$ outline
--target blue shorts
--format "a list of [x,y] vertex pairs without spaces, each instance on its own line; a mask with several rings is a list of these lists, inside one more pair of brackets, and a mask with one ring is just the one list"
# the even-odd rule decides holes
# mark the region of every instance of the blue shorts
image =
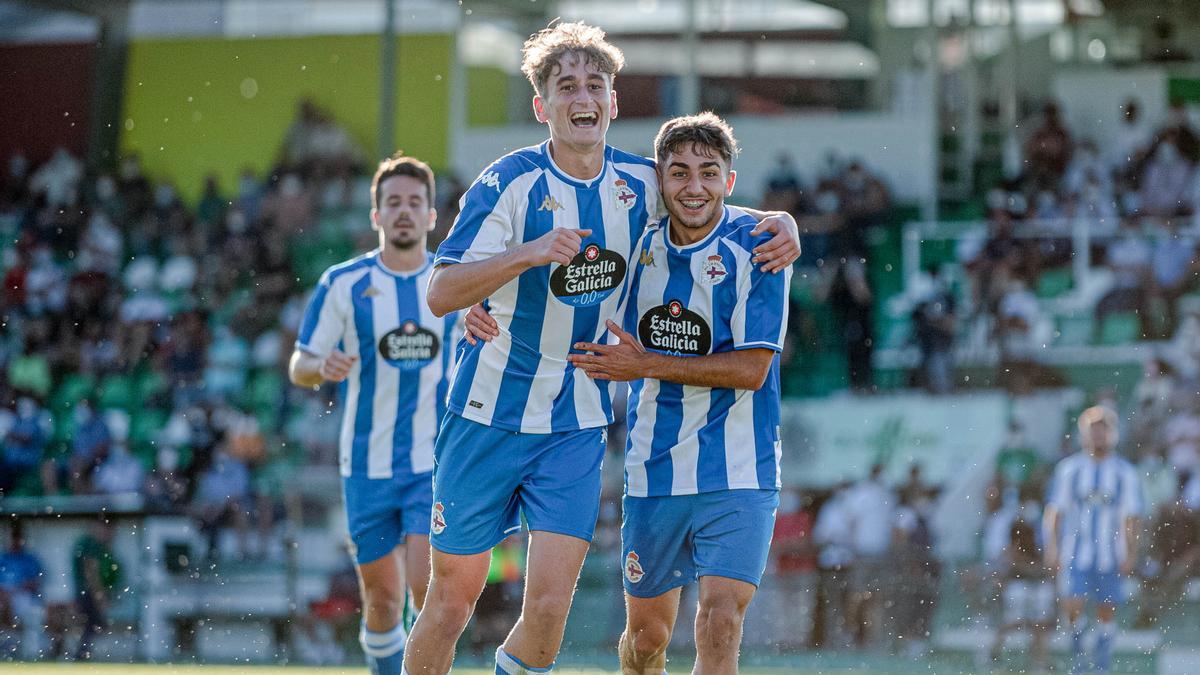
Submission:
[[429,535],[429,515],[432,505],[432,471],[416,474],[404,474],[382,479],[359,477],[343,477],[343,489],[349,533],[355,548],[355,560],[360,565],[372,562],[385,556],[409,535]]
[[522,514],[530,530],[557,533],[591,541],[599,510],[601,483],[600,467],[607,444],[603,427],[546,434],[521,433],[490,427],[448,412],[444,417],[435,448],[434,503],[430,529],[433,548],[448,553],[466,555],[488,551],[520,527]]
[[1094,569],[1081,570],[1071,567],[1068,571],[1068,583],[1067,596],[1072,597],[1080,597],[1090,599],[1098,603],[1115,605],[1120,603],[1123,597],[1121,590],[1121,576],[1116,570],[1105,572],[1101,572]]
[[758,585],[766,565],[779,499],[777,490],[736,489],[686,495],[655,497],[623,497],[622,547],[624,588],[632,597],[653,598],[705,576],[719,576]]

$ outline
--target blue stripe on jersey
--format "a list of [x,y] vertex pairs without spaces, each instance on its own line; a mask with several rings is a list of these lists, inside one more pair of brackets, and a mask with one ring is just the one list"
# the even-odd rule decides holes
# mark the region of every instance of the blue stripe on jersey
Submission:
[[[520,151],[498,159],[485,169],[464,194],[460,202],[461,210],[445,240],[439,245],[435,258],[437,265],[446,262],[458,262],[469,249],[480,231],[481,225],[495,209],[501,195],[510,183],[522,174],[536,167],[534,160],[537,152]],[[495,173],[495,182],[481,180]]]
[[713,322],[713,330],[712,353],[734,350],[732,325],[727,317],[734,317],[738,303],[738,288],[737,281],[739,277],[738,259],[725,239],[718,239],[718,252],[721,256],[726,268],[729,281],[714,285],[713,290],[713,311],[711,316],[722,318]]
[[[646,463],[648,485],[672,485],[673,465],[669,451],[680,441],[678,437],[683,421],[683,385],[671,382],[661,381],[656,399],[657,410],[650,456]],[[665,264],[669,274],[662,302],[665,305],[676,299],[686,307],[690,304],[694,284],[690,267],[690,256],[668,254]],[[667,237],[667,230],[663,228],[662,236]]]
[[[744,339],[747,343],[758,342],[766,342],[775,343],[781,340],[778,308],[786,306],[786,294],[788,289],[785,284],[771,283],[773,275],[762,270],[760,266],[752,266],[750,272],[750,282],[752,290],[763,302],[748,303],[745,313]],[[783,348],[782,341],[778,347]],[[754,247],[748,242],[751,249]]]
[[698,433],[697,477],[697,489],[701,492],[729,489],[728,479],[725,428],[725,420],[735,400],[735,391],[728,388],[712,388],[709,395],[710,401],[705,424]]
[[449,384],[449,379],[451,375],[450,358],[453,348],[451,341],[454,335],[454,328],[458,313],[452,313],[443,317],[442,352],[442,375],[439,379],[436,390],[436,402],[437,428],[440,428],[440,424],[446,413]]
[[775,443],[778,439],[778,431],[781,423],[778,403],[781,393],[778,388],[779,378],[779,354],[773,357],[769,372],[763,386],[753,393],[755,444],[757,449],[756,470],[759,485],[765,488],[775,487],[777,479],[777,462],[775,454]]
[[[1082,466],[1077,468],[1077,473],[1075,482],[1076,486],[1075,492],[1071,495],[1071,499],[1077,508],[1083,508],[1084,504],[1081,499],[1081,496],[1086,494],[1086,488],[1084,487],[1085,473]],[[1073,559],[1078,559],[1081,554],[1082,544],[1085,538],[1082,533],[1078,533],[1073,554]],[[1082,518],[1079,523],[1082,524]],[[1072,514],[1077,516],[1079,514]]]
[[[504,371],[492,419],[521,420],[541,357],[540,346],[545,314],[545,305],[549,292],[550,265],[544,265],[524,271],[518,278],[517,298],[509,327],[512,347]],[[526,212],[522,241],[529,242],[549,232],[553,227],[553,212],[530,208]],[[529,193],[528,201],[531,205],[541,203],[549,194],[547,179],[543,174],[537,179]]]
[[[396,418],[393,431],[393,473],[400,463],[394,460],[404,455],[410,455],[406,468],[411,472],[412,462],[411,453],[414,433],[415,417],[420,396],[420,370],[406,371],[397,369],[398,381]],[[403,325],[405,321],[412,320],[421,323],[421,312],[416,283],[418,276],[407,277],[394,277],[397,297],[399,325]]]
[[371,283],[371,274],[367,273],[352,286],[351,293],[355,326],[359,343],[360,375],[360,384],[355,415],[351,460],[351,475],[368,475],[368,459],[375,387],[375,371],[377,363],[374,341],[373,301],[371,297],[364,297],[364,293]]

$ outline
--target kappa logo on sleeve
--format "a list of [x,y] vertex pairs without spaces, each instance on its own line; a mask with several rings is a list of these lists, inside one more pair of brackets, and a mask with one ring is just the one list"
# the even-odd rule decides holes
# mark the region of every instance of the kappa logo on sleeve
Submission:
[[482,175],[478,180],[479,183],[487,187],[494,188],[498,193],[500,190],[500,177],[497,171],[492,171]]
[[640,563],[638,554],[634,551],[630,551],[626,557],[625,561],[624,570],[625,577],[633,584],[640,582],[645,575],[644,569]]

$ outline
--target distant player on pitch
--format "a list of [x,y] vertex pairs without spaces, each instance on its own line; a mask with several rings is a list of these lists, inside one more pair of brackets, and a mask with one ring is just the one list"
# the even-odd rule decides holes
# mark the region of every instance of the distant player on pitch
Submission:
[[1131,574],[1136,563],[1138,520],[1144,507],[1139,477],[1133,466],[1114,452],[1118,439],[1117,415],[1108,408],[1097,406],[1083,411],[1078,422],[1082,450],[1061,460],[1056,467],[1044,516],[1045,552],[1048,567],[1065,572],[1067,587],[1064,608],[1070,625],[1072,649],[1072,673],[1084,672],[1088,665],[1085,646],[1085,603],[1089,599],[1096,603],[1096,638],[1092,663],[1099,672],[1109,672],[1115,630],[1115,609],[1122,596],[1121,582]]
[[[432,529],[433,567],[428,601],[413,629],[404,667],[411,675],[444,674],[451,668],[455,644],[467,623],[487,575],[490,549],[526,521],[531,530],[522,616],[496,654],[496,672],[511,674],[550,670],[558,653],[578,576],[594,530],[599,507],[601,462],[605,448],[605,427],[613,421],[610,386],[589,378],[567,361],[576,343],[606,341],[608,319],[615,318],[636,243],[660,207],[654,162],[607,146],[604,135],[618,108],[612,82],[624,59],[596,27],[566,22],[537,33],[526,43],[522,68],[534,87],[535,118],[549,126],[550,140],[505,156],[486,168],[463,197],[462,210],[435,260],[438,267],[430,284],[429,305],[437,312],[460,310],[484,301],[499,327],[492,340],[463,346],[450,391],[449,410],[439,434]],[[788,266],[799,254],[794,221],[776,220],[758,227],[780,233],[761,247],[757,262],[774,270]]]
[[425,242],[436,221],[434,175],[425,162],[399,155],[380,164],[372,182],[372,227],[379,232],[379,248],[325,271],[307,309],[290,364],[291,381],[310,388],[325,381],[340,382],[343,408],[340,443],[340,464],[349,530],[354,544],[364,603],[364,624],[360,638],[372,672],[381,675],[400,674],[407,635],[403,618],[407,600],[406,579],[416,608],[423,606],[429,577],[429,541],[434,441],[444,409],[456,332],[456,314],[435,317],[426,304],[426,294],[433,263]]
[[771,275],[752,265],[752,249],[762,241],[749,214],[724,204],[737,178],[731,166],[738,149],[730,127],[714,114],[708,113],[667,121],[654,141],[663,202],[670,215],[649,229],[639,245],[621,329],[610,323],[619,345],[576,344],[591,354],[571,354],[570,361],[597,380],[630,381],[622,551],[628,622],[618,648],[624,673],[662,673],[683,586],[699,579],[699,605],[695,623],[696,673],[736,673],[744,614],[765,569],[778,504],[780,399],[779,357],[784,341],[790,273]]

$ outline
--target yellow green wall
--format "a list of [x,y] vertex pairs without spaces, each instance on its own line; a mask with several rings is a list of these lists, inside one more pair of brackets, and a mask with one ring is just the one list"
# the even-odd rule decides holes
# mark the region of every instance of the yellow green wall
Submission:
[[[380,37],[367,35],[266,39],[141,40],[131,43],[127,66],[121,150],[138,152],[149,176],[173,179],[186,199],[197,198],[205,175],[215,170],[227,192],[232,189],[243,166],[253,167],[260,176],[274,164],[299,99],[310,95],[342,124],[372,158],[378,149]],[[441,169],[448,164],[449,77],[452,42],[449,35],[404,35],[397,38],[397,74],[394,146]]]

